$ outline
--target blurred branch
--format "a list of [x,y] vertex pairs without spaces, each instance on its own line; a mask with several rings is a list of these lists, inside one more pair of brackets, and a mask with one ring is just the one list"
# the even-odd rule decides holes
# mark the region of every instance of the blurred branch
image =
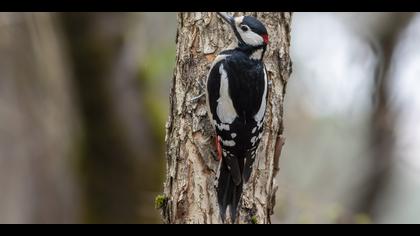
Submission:
[[79,133],[78,120],[78,112],[75,108],[72,84],[59,29],[55,23],[56,15],[49,13],[0,13],[0,105],[0,183],[0,223],[77,223],[79,218],[80,202],[73,161],[77,154]]
[[[86,212],[87,222],[100,223],[137,223],[140,219],[141,205],[145,192],[154,189],[153,180],[150,176],[154,176],[157,161],[151,157],[156,145],[151,141],[149,126],[140,88],[138,84],[138,69],[133,51],[126,45],[125,36],[129,26],[128,21],[129,13],[63,13],[61,16],[66,33],[76,76],[76,83],[82,111],[85,134],[83,156],[81,163],[86,201]],[[153,207],[151,199],[149,205]]]
[[364,185],[365,190],[361,195],[356,205],[356,212],[362,212],[370,215],[374,215],[375,204],[379,198],[391,175],[392,167],[392,162],[395,144],[395,115],[390,108],[390,85],[392,66],[393,53],[401,33],[412,18],[413,14],[401,13],[390,13],[391,22],[383,26],[382,30],[377,34],[376,41],[378,42],[373,42],[373,47],[378,54],[379,58],[378,68],[375,79],[374,104],[371,119],[371,130],[370,132],[371,152],[372,157],[370,174]]

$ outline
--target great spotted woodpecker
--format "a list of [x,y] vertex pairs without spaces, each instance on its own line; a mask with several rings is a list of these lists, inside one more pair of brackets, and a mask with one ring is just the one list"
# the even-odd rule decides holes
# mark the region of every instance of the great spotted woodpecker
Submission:
[[212,124],[216,131],[216,142],[219,160],[221,160],[217,189],[218,201],[222,220],[225,221],[227,207],[230,206],[230,217],[234,223],[236,219],[237,209],[243,188],[243,184],[249,180],[259,143],[263,133],[264,119],[266,108],[268,83],[266,70],[263,61],[263,57],[269,43],[268,34],[265,26],[254,17],[250,16],[231,17],[225,13],[218,13],[232,28],[236,39],[232,48],[224,50],[215,58],[207,78],[206,91],[208,113]]

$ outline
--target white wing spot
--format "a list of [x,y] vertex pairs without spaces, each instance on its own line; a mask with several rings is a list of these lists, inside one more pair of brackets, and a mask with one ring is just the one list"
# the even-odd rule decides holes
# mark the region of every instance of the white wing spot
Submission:
[[221,123],[222,124],[217,124],[217,121],[215,120],[213,120],[213,125],[219,129],[221,131],[225,130],[229,131],[230,129],[230,128],[229,124],[225,124]]
[[253,134],[256,132],[257,128],[258,127],[254,127],[252,131],[252,135]]
[[252,145],[256,145],[255,144],[257,140],[257,137],[255,136],[251,138]]
[[225,140],[227,141],[223,140],[222,141],[223,145],[226,146],[232,147],[236,145],[235,141],[231,140]]
[[233,138],[234,138],[238,135],[236,133],[232,133],[231,136]]
[[227,74],[222,64],[221,66],[220,64],[219,72],[221,76],[220,81],[220,92],[219,90],[220,96],[218,100],[217,99],[218,104],[217,107],[216,112],[221,122],[230,124],[236,119],[237,115],[236,111],[233,105],[233,103],[229,95],[229,86]]
[[266,70],[264,68],[264,89],[262,101],[260,108],[256,115],[254,117],[255,121],[258,123],[258,127],[261,127],[262,125],[263,120],[265,113],[266,108],[266,104],[267,86],[267,80],[268,82]]

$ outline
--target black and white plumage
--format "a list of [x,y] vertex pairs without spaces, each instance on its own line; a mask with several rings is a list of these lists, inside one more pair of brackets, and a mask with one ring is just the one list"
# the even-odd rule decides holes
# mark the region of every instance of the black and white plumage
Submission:
[[231,219],[235,222],[237,209],[242,192],[243,184],[247,182],[251,174],[257,150],[263,131],[264,118],[267,100],[268,84],[266,70],[262,60],[268,44],[268,35],[265,26],[255,18],[250,16],[231,17],[224,13],[218,14],[229,23],[232,28],[237,40],[236,44],[230,49],[222,51],[215,59],[209,73],[207,81],[207,103],[209,116],[217,134],[216,142],[218,146],[219,159],[222,158],[217,189],[222,220],[225,220],[227,207],[230,206]]

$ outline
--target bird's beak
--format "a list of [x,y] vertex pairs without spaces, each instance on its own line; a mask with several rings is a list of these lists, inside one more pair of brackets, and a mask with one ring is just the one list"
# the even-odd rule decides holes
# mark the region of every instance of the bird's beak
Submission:
[[217,14],[223,19],[230,25],[232,26],[234,23],[234,17],[230,16],[225,12],[218,12]]

